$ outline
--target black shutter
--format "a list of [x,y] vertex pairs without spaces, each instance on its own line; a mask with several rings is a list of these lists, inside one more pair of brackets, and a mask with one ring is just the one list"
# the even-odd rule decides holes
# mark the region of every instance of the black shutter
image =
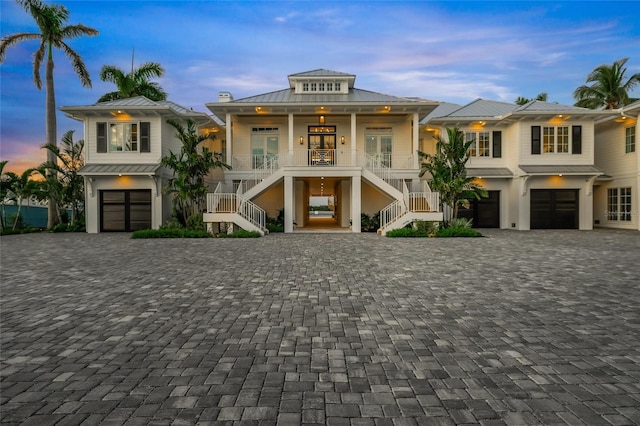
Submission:
[[107,143],[106,126],[106,122],[97,122],[97,153],[107,153]]
[[140,152],[150,152],[150,122],[140,122]]
[[501,149],[502,145],[501,138],[501,131],[493,131],[492,138],[493,136],[493,158],[501,158]]
[[539,126],[532,126],[531,129],[531,154],[541,154],[541,127]]
[[578,125],[574,125],[576,126],[572,126],[572,154],[581,154],[582,148],[582,126]]

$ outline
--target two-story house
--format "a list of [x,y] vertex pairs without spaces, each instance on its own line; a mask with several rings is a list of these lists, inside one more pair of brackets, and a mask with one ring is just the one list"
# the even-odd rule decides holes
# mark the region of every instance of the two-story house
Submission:
[[[87,232],[92,233],[107,231],[131,231],[148,228],[157,228],[171,218],[172,204],[170,197],[162,192],[163,186],[171,176],[171,172],[160,166],[161,158],[171,151],[178,153],[182,144],[176,137],[176,129],[166,122],[170,119],[183,123],[188,119],[194,120],[202,131],[217,131],[216,123],[205,113],[193,111],[169,101],[154,102],[144,97],[136,97],[83,106],[71,106],[59,108],[68,116],[84,123],[85,165],[79,172],[85,178],[85,212]],[[210,150],[221,152],[221,141],[211,141]]]
[[424,148],[427,152],[435,150],[433,136],[446,136],[445,127],[458,127],[465,133],[466,139],[475,141],[469,149],[468,175],[477,177],[477,181],[489,192],[488,198],[471,202],[469,210],[461,209],[460,215],[474,219],[474,226],[508,228],[521,230],[536,229],[593,229],[593,184],[603,172],[595,166],[594,151],[595,122],[610,113],[539,101],[533,101],[521,106],[513,104],[479,99],[449,113],[429,118],[422,131]]
[[[243,228],[264,232],[264,216],[274,217],[284,210],[284,232],[301,231],[321,227],[350,232],[361,232],[361,214],[380,214],[382,232],[405,225],[414,219],[441,220],[438,194],[431,192],[425,182],[418,179],[419,122],[438,106],[438,102],[415,98],[398,97],[355,88],[355,75],[322,69],[287,76],[290,83],[286,89],[235,100],[227,91],[220,93],[218,101],[206,104],[210,111],[224,123],[226,146],[226,161],[233,168],[225,172],[224,180],[209,197],[204,220],[208,223],[234,223]],[[316,218],[311,208],[321,202],[328,211]]]
[[597,179],[594,189],[594,223],[598,226],[640,230],[639,206],[640,192],[640,152],[636,144],[636,136],[638,132],[638,122],[640,118],[640,100],[627,106],[614,111],[596,124],[595,159],[595,165],[605,173]]

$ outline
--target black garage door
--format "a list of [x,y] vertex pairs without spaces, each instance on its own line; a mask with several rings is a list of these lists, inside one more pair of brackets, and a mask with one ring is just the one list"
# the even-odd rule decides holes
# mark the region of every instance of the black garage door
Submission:
[[573,189],[551,190],[553,189],[531,189],[530,216],[530,229],[578,229],[579,211],[579,190]]
[[101,221],[100,226],[101,231],[133,231],[143,229],[151,228],[151,190],[106,190],[100,192],[100,217]]
[[476,199],[470,200],[470,204],[468,210],[461,206],[458,211],[458,217],[466,218],[472,220],[472,226],[475,228],[500,228],[500,191],[488,191],[488,197],[477,200]]

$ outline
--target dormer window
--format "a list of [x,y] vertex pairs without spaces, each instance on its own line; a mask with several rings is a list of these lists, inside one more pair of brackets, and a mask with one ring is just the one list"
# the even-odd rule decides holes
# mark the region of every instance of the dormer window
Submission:
[[340,82],[336,82],[335,85],[335,91],[341,91],[341,84]]
[[309,83],[303,83],[302,88],[303,92],[308,92],[309,90]]
[[297,93],[325,93],[329,92],[335,94],[342,92],[342,81],[307,81],[297,83],[296,88]]
[[311,84],[311,90],[312,92],[316,92],[317,90],[317,83],[313,82]]
[[327,89],[325,90],[329,91],[333,91],[333,84],[332,82],[328,82],[327,85]]

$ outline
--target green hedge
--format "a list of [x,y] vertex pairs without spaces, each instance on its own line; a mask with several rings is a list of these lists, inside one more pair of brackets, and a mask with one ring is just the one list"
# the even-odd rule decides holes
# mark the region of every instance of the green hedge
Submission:
[[428,232],[424,229],[401,228],[399,229],[395,229],[388,232],[386,234],[387,237],[395,238],[398,237],[428,237]]
[[182,228],[165,228],[163,229],[147,229],[135,231],[131,234],[131,238],[135,239],[158,238],[208,238],[212,236],[205,231],[197,230],[190,230]]
[[436,233],[436,237],[482,237],[482,234],[474,229],[470,228],[445,228],[439,229]]
[[260,233],[256,231],[248,231],[241,229],[239,229],[230,234],[224,233],[222,233],[215,235],[219,238],[257,238],[262,237]]

